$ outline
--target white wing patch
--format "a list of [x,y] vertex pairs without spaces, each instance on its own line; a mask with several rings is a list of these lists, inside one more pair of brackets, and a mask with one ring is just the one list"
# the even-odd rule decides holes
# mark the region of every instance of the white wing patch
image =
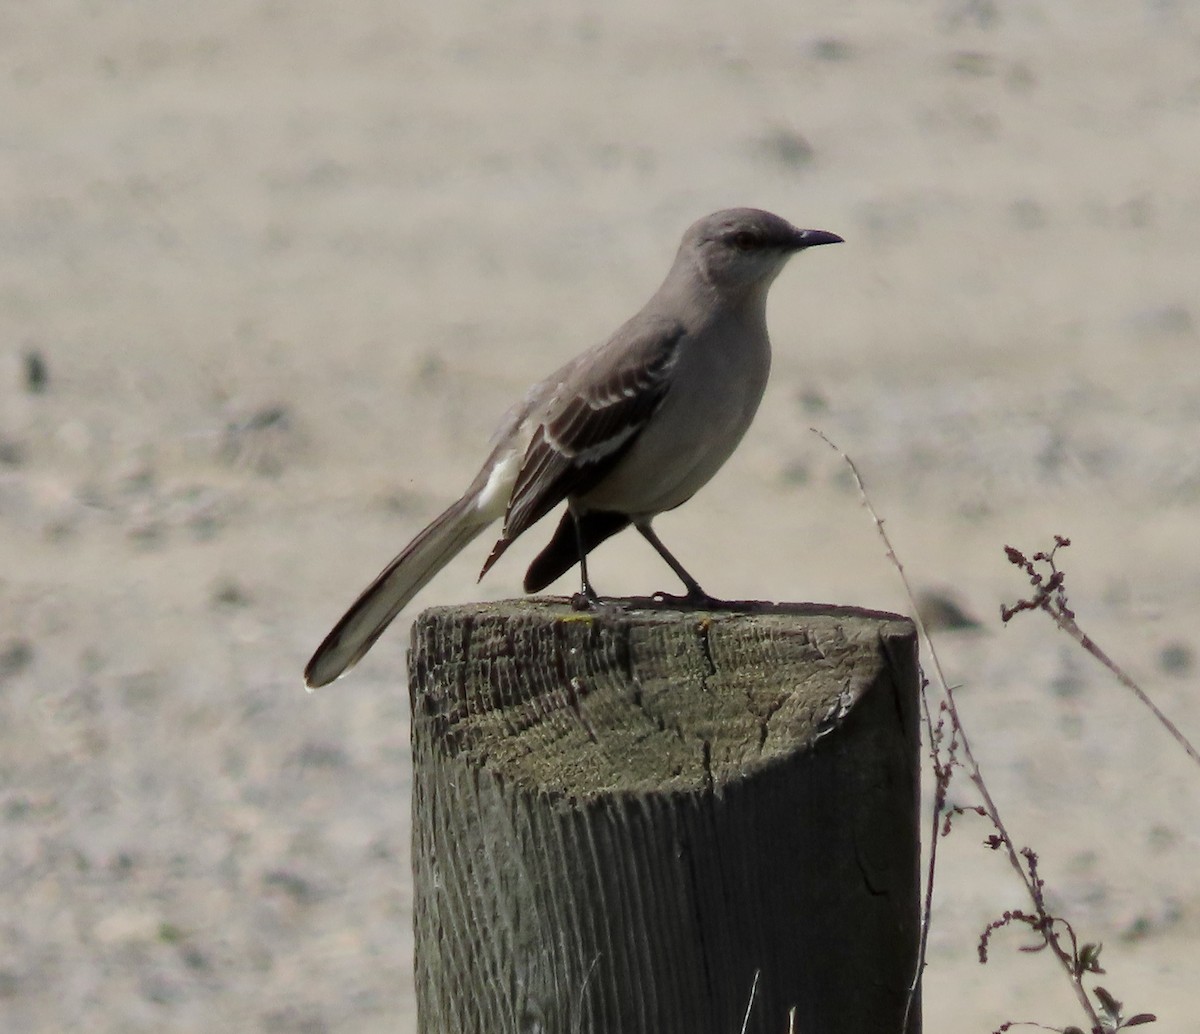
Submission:
[[543,433],[547,441],[559,453],[580,463],[594,463],[622,448],[628,439],[641,429],[642,423],[625,427],[610,437],[583,449],[572,449],[550,433],[547,428],[543,428]]
[[523,450],[513,448],[497,461],[490,472],[486,483],[477,499],[476,508],[489,521],[498,519],[504,516],[519,473],[523,456]]

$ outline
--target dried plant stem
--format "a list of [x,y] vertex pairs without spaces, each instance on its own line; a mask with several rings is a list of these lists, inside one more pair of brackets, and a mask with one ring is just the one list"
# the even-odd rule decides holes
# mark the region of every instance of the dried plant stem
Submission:
[[[884,522],[872,504],[861,475],[854,461],[817,428],[811,429],[843,459],[851,471],[864,505],[871,517],[886,550],[887,557],[896,569],[911,607],[920,637],[925,642],[958,746],[967,774],[979,792],[987,817],[997,829],[997,847],[1002,845],[1012,867],[1024,885],[1038,917],[1036,928],[1068,977],[1081,1008],[1096,1033],[1103,1030],[1100,1018],[1088,996],[1073,958],[1062,946],[1054,927],[1054,919],[1046,910],[1041,887],[1022,861],[986,784],[957,709],[953,692],[946,677],[935,647],[920,617],[914,592],[884,526]],[[910,1008],[924,965],[930,921],[937,831],[946,806],[944,790],[935,801],[934,817],[925,906],[917,967],[909,997]],[[925,702],[926,723],[932,738],[933,730],[929,705]]]
[[[1059,549],[1070,545],[1070,539],[1056,535],[1054,548],[1047,552],[1038,552],[1030,559],[1013,547],[1006,547],[1006,554],[1010,562],[1025,572],[1035,590],[1031,597],[1019,601],[1011,607],[1001,607],[1001,618],[1006,623],[1019,612],[1038,609],[1045,611],[1060,629],[1072,637],[1077,643],[1110,671],[1150,711],[1194,762],[1200,765],[1200,753],[1177,727],[1143,690],[1077,623],[1074,612],[1068,605],[1065,590],[1065,574],[1056,566],[1055,555]],[[1046,577],[1035,568],[1037,563],[1045,563],[1050,574]]]
[[761,969],[756,969],[754,975],[749,997],[741,1029],[741,1034],[747,1034],[748,1027],[761,974]]
[[1171,720],[1124,670],[1114,662],[1092,638],[1081,630],[1073,618],[1055,617],[1058,625],[1107,668],[1157,719],[1184,750],[1196,763],[1200,764],[1200,753]]

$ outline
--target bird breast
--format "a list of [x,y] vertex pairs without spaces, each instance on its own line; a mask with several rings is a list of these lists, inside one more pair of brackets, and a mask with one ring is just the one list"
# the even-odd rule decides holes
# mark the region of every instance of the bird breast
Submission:
[[684,338],[669,390],[648,424],[608,476],[578,501],[588,509],[618,511],[632,516],[653,515],[679,506],[709,481],[736,448],[753,419],[766,386],[770,365],[770,348],[764,322],[747,334],[747,321],[739,321],[740,332],[707,329],[704,334]]

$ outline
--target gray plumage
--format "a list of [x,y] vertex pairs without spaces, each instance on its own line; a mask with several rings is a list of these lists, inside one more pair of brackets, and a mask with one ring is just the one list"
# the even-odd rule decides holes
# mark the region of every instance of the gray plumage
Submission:
[[[667,278],[645,307],[604,343],[578,357],[538,384],[507,414],[493,440],[493,451],[465,494],[419,534],[364,591],[322,643],[305,669],[305,683],[312,688],[332,682],[356,663],[415,594],[488,525],[503,517],[502,533],[484,565],[481,578],[517,537],[565,500],[569,509],[549,544],[531,565],[525,584],[529,592],[543,588],[607,538],[633,523],[682,579],[692,599],[708,598],[651,530],[653,517],[686,501],[713,476],[737,446],[752,421],[767,382],[771,362],[765,310],[768,289],[790,256],[808,247],[842,241],[826,231],[802,230],[765,211],[745,208],[720,211],[688,228]],[[584,567],[584,592],[593,597]]]

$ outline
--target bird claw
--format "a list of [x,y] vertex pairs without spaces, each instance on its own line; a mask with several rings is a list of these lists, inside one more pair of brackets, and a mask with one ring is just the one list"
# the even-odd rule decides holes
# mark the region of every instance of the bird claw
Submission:
[[708,610],[721,608],[725,604],[721,600],[711,596],[698,588],[694,590],[690,590],[684,595],[675,595],[660,591],[653,594],[651,598],[655,603],[665,606],[675,606],[693,609],[704,609]]

